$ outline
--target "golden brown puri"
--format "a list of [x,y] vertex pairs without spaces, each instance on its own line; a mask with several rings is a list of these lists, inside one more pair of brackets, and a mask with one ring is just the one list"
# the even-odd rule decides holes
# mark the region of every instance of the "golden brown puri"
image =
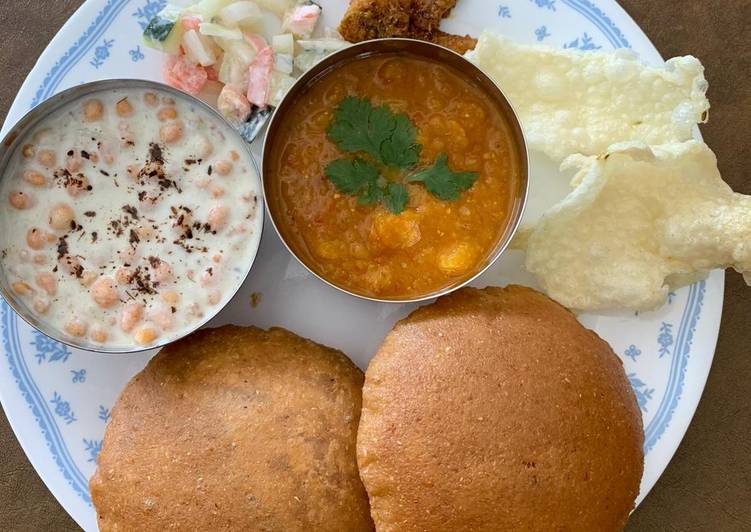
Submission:
[[164,349],[125,388],[114,409],[90,487],[101,531],[228,530],[257,531],[364,531],[373,529],[366,494],[358,475],[355,457],[355,442],[361,404],[362,372],[341,352],[324,347],[279,328],[268,330],[228,326],[200,331]]
[[447,17],[457,0],[352,0],[349,7],[339,25],[339,31],[345,40],[355,42],[384,37],[409,37],[433,42],[452,49],[462,54],[476,45],[476,38],[447,34],[438,30],[442,18]]
[[360,473],[370,497],[371,510],[378,532],[401,531],[613,531],[624,527],[639,488],[643,467],[641,415],[621,363],[606,342],[579,324],[570,312],[537,291],[517,286],[505,288],[462,289],[416,311],[395,326],[371,362],[366,374],[357,452]]

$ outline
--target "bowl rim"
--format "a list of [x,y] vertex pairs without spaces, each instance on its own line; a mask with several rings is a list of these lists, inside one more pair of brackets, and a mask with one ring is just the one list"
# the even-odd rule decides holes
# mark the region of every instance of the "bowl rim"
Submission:
[[184,338],[202,327],[217,316],[235,297],[247,279],[257,258],[263,236],[265,204],[261,174],[249,143],[243,139],[238,129],[209,104],[197,97],[167,84],[150,80],[131,78],[109,78],[84,83],[68,88],[53,95],[28,111],[10,128],[0,142],[0,182],[7,178],[9,165],[21,142],[46,116],[87,95],[114,89],[150,89],[171,94],[198,107],[215,120],[223,124],[236,135],[243,146],[254,171],[257,189],[262,189],[256,204],[258,238],[243,273],[231,292],[231,296],[224,298],[224,302],[178,335],[166,337],[151,345],[126,347],[78,343],[62,331],[47,325],[36,317],[35,313],[15,297],[8,284],[8,276],[2,261],[0,261],[0,297],[29,325],[44,335],[69,347],[103,355],[133,354],[161,348]]
[[[306,270],[328,285],[344,293],[366,301],[400,304],[422,302],[446,295],[470,284],[489,269],[496,262],[509,246],[519,227],[525,211],[529,192],[530,160],[528,144],[519,115],[501,88],[490,76],[464,56],[446,47],[430,42],[412,38],[390,37],[366,40],[349,45],[324,57],[294,81],[272,113],[263,139],[261,169],[261,180],[266,208],[272,225],[277,235],[288,251]],[[399,298],[383,298],[359,293],[337,284],[315,271],[294,251],[283,235],[273,213],[272,202],[268,201],[267,180],[267,165],[270,139],[290,103],[296,99],[297,95],[345,62],[378,55],[398,52],[407,53],[441,62],[449,58],[454,62],[448,65],[469,79],[475,79],[467,71],[482,79],[484,83],[480,88],[493,100],[504,108],[504,115],[519,154],[519,192],[512,205],[511,213],[502,234],[485,263],[468,277],[460,282],[422,295]],[[414,49],[420,49],[421,53],[414,53]],[[429,51],[435,53],[431,57]]]

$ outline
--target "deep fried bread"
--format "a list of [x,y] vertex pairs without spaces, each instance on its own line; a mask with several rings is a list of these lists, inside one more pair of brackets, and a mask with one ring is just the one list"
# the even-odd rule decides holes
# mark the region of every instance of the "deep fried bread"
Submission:
[[379,532],[442,531],[613,531],[623,528],[638,492],[643,468],[643,437],[640,410],[621,363],[608,344],[578,322],[570,312],[535,290],[514,286],[506,288],[462,289],[414,312],[396,325],[372,360],[366,374],[357,449],[361,476],[369,494],[373,518]]
[[341,353],[277,328],[268,330],[227,326],[200,331],[163,349],[128,385],[116,403],[90,487],[101,531],[228,530],[257,531],[368,531],[373,527],[355,459],[355,440],[361,401],[362,372]]

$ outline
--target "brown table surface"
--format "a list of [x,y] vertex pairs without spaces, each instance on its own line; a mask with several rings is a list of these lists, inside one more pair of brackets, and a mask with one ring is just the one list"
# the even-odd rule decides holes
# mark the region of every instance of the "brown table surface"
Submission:
[[[734,271],[726,277],[725,303],[716,355],[707,386],[695,417],[678,451],[657,485],[633,515],[627,531],[751,531],[751,356],[748,351],[751,345],[751,290]],[[749,161],[744,160],[751,128],[751,56],[748,24],[751,20],[751,0],[620,0],[622,4],[651,39],[664,57],[693,53],[704,62],[710,84],[711,121],[701,128],[707,142],[716,151],[723,177],[736,191],[751,195],[751,182],[747,178]],[[80,4],[82,0],[5,0],[0,3],[0,20],[6,32],[0,52],[0,65],[4,79],[0,89],[0,121],[5,115],[27,73],[54,34]],[[78,530],[77,526],[47,490],[22,452],[4,416],[0,412],[0,530],[17,531]]]

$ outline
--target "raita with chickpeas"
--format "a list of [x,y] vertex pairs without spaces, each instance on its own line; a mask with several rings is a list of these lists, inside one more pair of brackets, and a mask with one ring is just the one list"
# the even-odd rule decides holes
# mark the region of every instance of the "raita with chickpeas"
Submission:
[[474,81],[446,64],[401,52],[360,57],[326,72],[294,100],[267,153],[272,158],[266,166],[267,201],[279,231],[292,249],[309,268],[328,281],[355,294],[387,300],[423,297],[466,281],[488,263],[510,221],[515,202],[521,196],[521,156],[505,116]]
[[2,231],[1,261],[11,291],[38,319],[79,345],[119,348],[154,345],[179,336],[214,314],[233,294],[246,275],[259,244],[263,213],[256,171],[246,147],[228,125],[187,99],[167,92],[138,89],[114,89],[97,92],[63,106],[46,118],[21,142],[2,179],[2,196],[7,204],[0,211]]

